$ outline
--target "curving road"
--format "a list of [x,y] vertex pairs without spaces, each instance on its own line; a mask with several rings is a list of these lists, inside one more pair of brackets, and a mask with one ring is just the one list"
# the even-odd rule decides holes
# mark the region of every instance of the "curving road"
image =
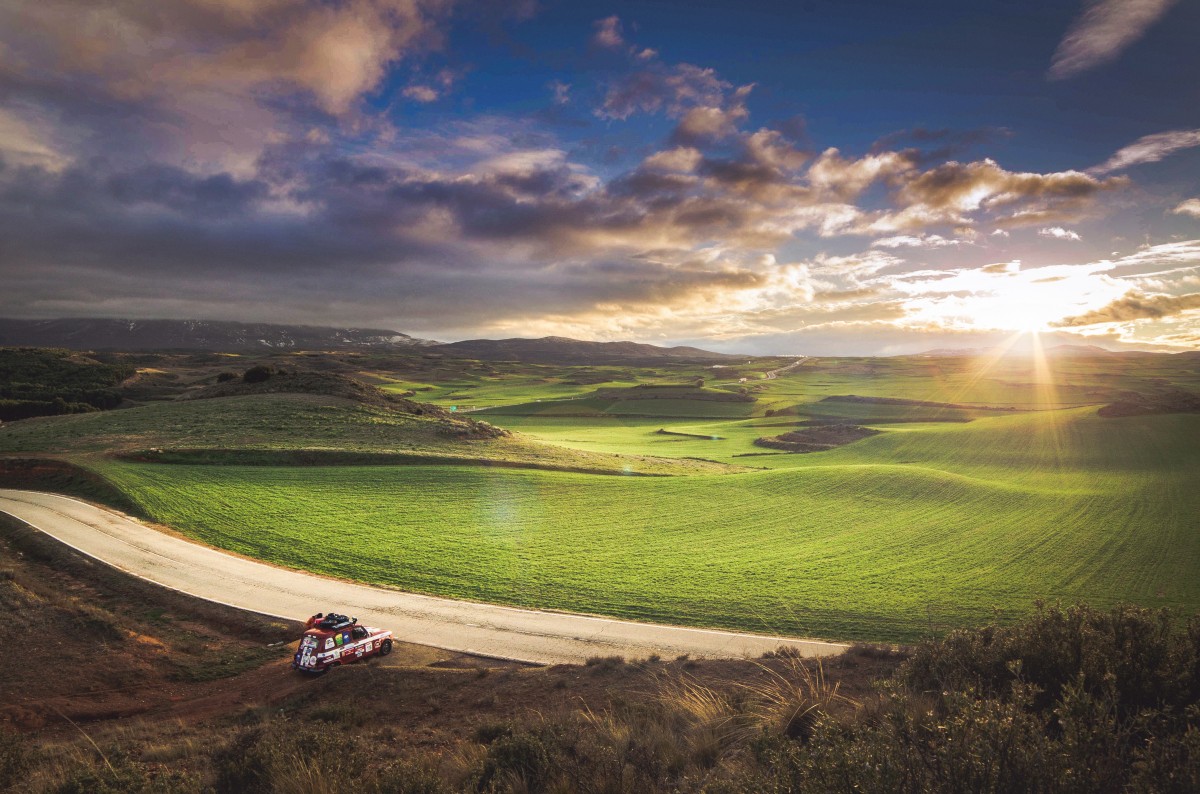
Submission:
[[128,516],[66,497],[38,492],[0,489],[0,511],[19,519],[83,553],[141,578],[205,599],[272,616],[300,619],[319,610],[332,609],[357,616],[362,623],[390,628],[400,640],[466,653],[546,664],[583,662],[590,657],[618,655],[634,660],[655,654],[670,659],[686,653],[692,657],[723,658],[757,657],[784,644],[807,656],[829,656],[846,650],[843,644],[720,631],[686,628],[516,608],[430,597],[342,581],[256,562],[165,534]]

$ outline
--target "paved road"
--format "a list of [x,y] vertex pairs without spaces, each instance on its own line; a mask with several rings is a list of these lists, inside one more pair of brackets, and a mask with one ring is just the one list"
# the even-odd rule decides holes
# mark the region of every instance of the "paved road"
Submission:
[[801,356],[795,361],[783,367],[766,372],[766,380],[776,379],[780,373],[788,371],[801,365],[809,357],[805,356]]
[[35,492],[0,489],[0,509],[82,552],[125,571],[185,593],[264,614],[299,619],[317,611],[336,610],[354,615],[364,624],[391,628],[401,640],[462,652],[540,663],[578,663],[595,656],[619,655],[633,660],[655,654],[668,659],[684,654],[710,658],[755,657],[786,644],[808,657],[840,654],[846,646],[834,643],[668,626],[513,608],[423,596],[346,582],[251,561],[166,534],[125,515],[62,496]]

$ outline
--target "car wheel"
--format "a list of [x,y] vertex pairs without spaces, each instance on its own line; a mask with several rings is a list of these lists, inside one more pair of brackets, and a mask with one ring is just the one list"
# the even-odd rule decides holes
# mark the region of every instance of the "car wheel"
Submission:
[[392,639],[386,639],[381,643],[380,652],[380,656],[385,656],[391,653],[393,645]]

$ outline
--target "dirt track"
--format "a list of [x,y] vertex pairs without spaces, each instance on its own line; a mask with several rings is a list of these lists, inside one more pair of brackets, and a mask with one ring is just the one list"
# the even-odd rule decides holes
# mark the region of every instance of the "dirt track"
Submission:
[[196,596],[256,612],[295,619],[319,610],[334,609],[352,614],[365,624],[391,628],[401,640],[462,652],[539,663],[577,663],[596,656],[620,655],[633,660],[655,654],[668,659],[684,654],[709,658],[755,657],[786,644],[806,657],[840,654],[846,646],[834,643],[657,625],[560,613],[535,611],[423,596],[336,580],[244,559],[168,535],[129,517],[70,498],[44,493],[0,489],[0,509],[82,552],[137,576]]

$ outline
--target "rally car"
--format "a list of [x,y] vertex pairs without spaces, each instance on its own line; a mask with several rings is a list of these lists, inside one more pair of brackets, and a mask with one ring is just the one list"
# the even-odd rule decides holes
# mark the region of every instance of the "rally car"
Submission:
[[386,656],[393,650],[392,631],[359,625],[356,619],[337,614],[329,614],[318,620],[310,620],[310,626],[303,635],[292,663],[293,668],[307,673],[323,673],[333,666],[350,663],[375,655]]

